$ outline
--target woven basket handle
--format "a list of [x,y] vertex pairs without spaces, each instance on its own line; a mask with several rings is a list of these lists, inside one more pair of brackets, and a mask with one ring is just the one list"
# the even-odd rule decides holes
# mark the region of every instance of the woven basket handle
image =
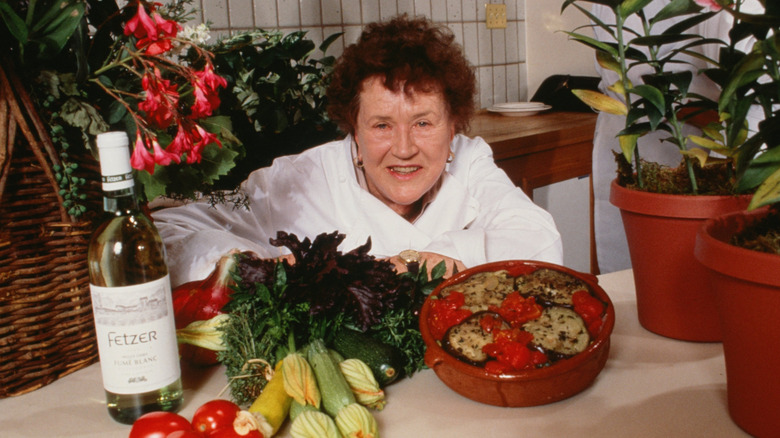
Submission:
[[0,179],[0,198],[3,194],[8,174],[16,136],[16,130],[20,130],[46,175],[59,201],[61,218],[63,222],[70,222],[73,220],[62,205],[63,200],[59,192],[59,186],[54,176],[53,165],[61,163],[43,122],[37,112],[31,98],[16,74],[12,62],[4,55],[0,61],[0,124]]

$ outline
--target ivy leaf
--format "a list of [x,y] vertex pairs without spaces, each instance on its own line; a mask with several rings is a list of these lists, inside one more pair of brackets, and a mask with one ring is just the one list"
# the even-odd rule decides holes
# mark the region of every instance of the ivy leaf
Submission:
[[60,114],[61,118],[72,126],[80,129],[84,132],[94,136],[110,129],[109,125],[105,122],[100,114],[92,105],[78,100],[74,98],[70,98],[62,105]]

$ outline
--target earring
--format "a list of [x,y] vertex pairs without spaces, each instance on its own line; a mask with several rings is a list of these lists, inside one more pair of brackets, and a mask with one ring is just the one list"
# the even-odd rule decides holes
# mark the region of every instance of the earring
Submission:
[[360,169],[363,168],[364,165],[362,160],[358,157],[354,157],[353,160],[353,164],[356,168]]
[[454,160],[455,156],[454,152],[451,150],[450,150],[448,158],[446,162],[449,163],[450,163]]

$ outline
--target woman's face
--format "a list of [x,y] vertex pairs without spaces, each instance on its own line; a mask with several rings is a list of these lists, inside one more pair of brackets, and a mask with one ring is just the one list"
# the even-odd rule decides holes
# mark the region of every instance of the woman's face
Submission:
[[374,77],[364,80],[359,98],[359,108],[355,130],[355,135],[358,148],[358,156],[362,161],[369,191],[397,213],[407,218],[419,214],[419,201],[437,182],[444,171],[455,129],[447,111],[444,99],[440,92],[425,93],[416,91],[408,96],[402,89],[394,93],[385,87],[381,78]]

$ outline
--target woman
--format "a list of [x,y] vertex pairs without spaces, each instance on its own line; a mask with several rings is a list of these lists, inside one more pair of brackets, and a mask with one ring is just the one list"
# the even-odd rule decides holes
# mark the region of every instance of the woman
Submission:
[[268,242],[279,230],[312,239],[320,233],[338,231],[346,236],[339,249],[348,251],[371,240],[373,256],[389,258],[402,273],[407,267],[397,254],[412,248],[429,267],[445,260],[449,272],[495,260],[512,259],[534,259],[562,263],[561,239],[550,215],[537,206],[495,166],[490,148],[482,139],[470,139],[458,133],[465,131],[474,109],[475,75],[449,30],[423,19],[410,19],[403,15],[388,22],[368,25],[357,43],[349,46],[336,64],[328,94],[330,116],[347,135],[344,139],[321,145],[294,156],[279,157],[270,167],[254,171],[241,186],[250,199],[250,210],[236,210],[223,204],[215,208],[199,203],[159,211],[153,215],[168,249],[173,284],[203,277],[218,257],[233,248],[254,251],[265,257],[280,257],[282,249],[270,246]]

